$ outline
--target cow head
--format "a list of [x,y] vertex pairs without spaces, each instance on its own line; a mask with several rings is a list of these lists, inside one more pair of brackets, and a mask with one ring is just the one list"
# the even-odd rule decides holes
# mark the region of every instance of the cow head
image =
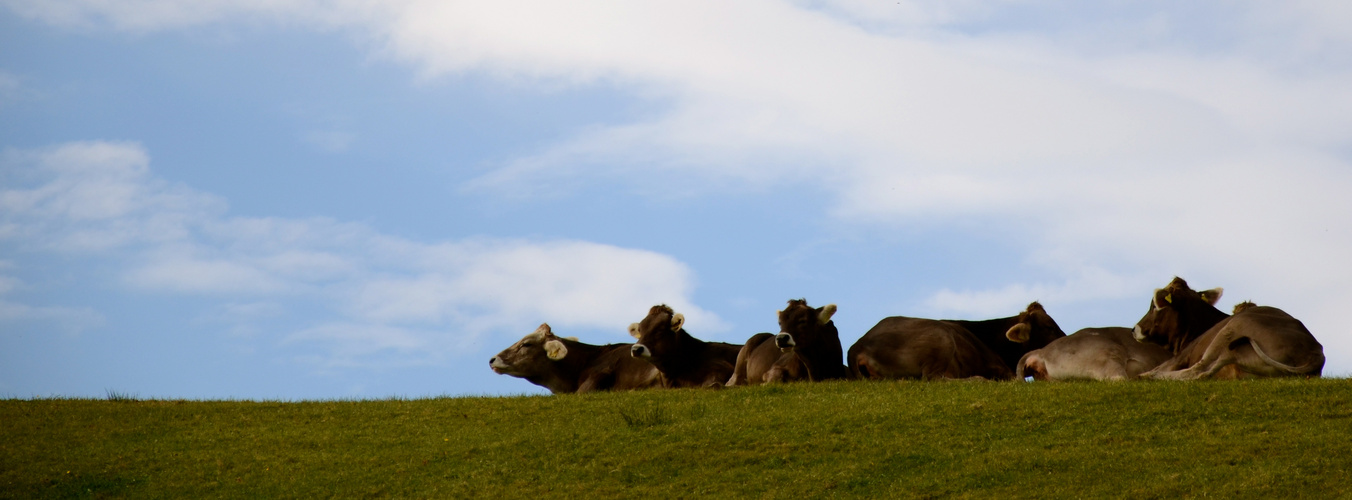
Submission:
[[775,338],[776,346],[785,352],[800,347],[806,350],[811,348],[814,344],[833,341],[839,345],[838,333],[831,319],[837,310],[835,303],[815,309],[807,305],[806,299],[789,300],[788,306],[777,314],[781,332]]
[[554,362],[565,359],[569,351],[562,339],[554,335],[548,324],[542,324],[536,330],[490,359],[490,367],[494,372],[524,378],[538,377],[549,373]]
[[1041,348],[1058,338],[1066,336],[1059,326],[1047,313],[1041,304],[1035,301],[1030,304],[1025,311],[1020,313],[1017,318],[1017,323],[1007,330],[1006,337],[1010,341],[1027,345],[1031,349]]
[[684,316],[665,305],[656,305],[651,308],[647,316],[641,322],[630,324],[629,333],[638,340],[630,347],[632,356],[646,359],[657,365],[665,356],[678,350],[683,339],[689,335],[683,330]]
[[1151,300],[1150,308],[1133,329],[1133,336],[1139,342],[1147,342],[1165,346],[1177,354],[1187,342],[1200,335],[1208,328],[1225,315],[1214,307],[1224,290],[1219,288],[1198,292],[1191,289],[1183,279],[1175,277],[1167,287],[1156,290]]
[[800,361],[807,370],[807,376],[813,380],[820,380],[845,376],[844,365],[840,362],[843,355],[838,332],[831,318],[838,309],[834,303],[816,309],[809,306],[805,299],[789,300],[787,307],[777,313],[781,332],[775,336],[775,344],[782,352],[791,353]]

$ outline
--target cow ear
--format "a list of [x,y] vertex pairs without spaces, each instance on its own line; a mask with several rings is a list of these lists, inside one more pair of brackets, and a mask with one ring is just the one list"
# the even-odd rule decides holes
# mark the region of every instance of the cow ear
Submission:
[[1160,310],[1172,304],[1172,293],[1166,289],[1157,289],[1153,299],[1153,303],[1155,310]]
[[563,359],[567,354],[568,350],[564,343],[558,340],[550,340],[544,344],[547,355],[549,359],[556,361]]
[[831,321],[832,316],[837,312],[837,304],[828,304],[820,309],[818,315],[818,324],[824,325]]
[[675,313],[671,319],[671,330],[674,332],[681,330],[683,326],[685,319],[682,313]]
[[1021,343],[1028,342],[1031,336],[1031,326],[1026,323],[1018,323],[1009,329],[1006,333],[1006,338],[1012,342]]
[[629,334],[636,339],[641,338],[640,328],[639,327],[639,323],[631,323],[628,328]]
[[1218,302],[1223,292],[1223,288],[1218,287],[1213,289],[1199,292],[1200,297],[1214,307],[1217,302]]

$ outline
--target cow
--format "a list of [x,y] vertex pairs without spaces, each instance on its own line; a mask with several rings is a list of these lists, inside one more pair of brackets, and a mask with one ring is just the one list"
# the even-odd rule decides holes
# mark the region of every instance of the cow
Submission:
[[789,300],[787,307],[777,313],[780,334],[761,333],[751,337],[738,353],[733,374],[725,385],[730,386],[802,380],[816,381],[845,378],[848,374],[841,360],[843,352],[838,331],[831,319],[838,307],[833,303],[814,310],[805,299]]
[[722,387],[732,374],[741,346],[719,342],[705,342],[690,335],[683,328],[684,316],[663,304],[653,306],[642,321],[630,325],[629,331],[638,341],[631,346],[631,356],[648,361],[662,374],[664,387],[672,388],[681,387]]
[[1080,379],[1103,380],[1130,380],[1170,359],[1172,355],[1166,348],[1157,345],[1138,342],[1133,338],[1133,329],[1124,327],[1098,327],[1082,329],[1068,336],[1054,340],[1043,348],[1030,351],[1022,356],[1015,366],[1015,378],[1022,381],[1027,375],[1038,381]]
[[548,389],[555,394],[563,393],[642,389],[661,386],[661,376],[654,366],[630,356],[630,344],[593,345],[580,342],[574,337],[556,337],[548,324],[542,324],[539,328],[490,359],[490,367],[494,372],[521,378]]
[[1136,340],[1169,346],[1174,354],[1172,358],[1140,376],[1144,378],[1187,380],[1207,378],[1226,379],[1285,376],[1320,376],[1325,362],[1322,346],[1301,322],[1280,309],[1246,302],[1236,305],[1233,315],[1227,315],[1213,306],[1223,292],[1219,288],[1202,292],[1193,291],[1183,279],[1175,277],[1165,288],[1156,290],[1149,308],[1132,332]]
[[846,360],[852,375],[857,378],[878,379],[898,378],[941,379],[981,378],[990,379],[1011,379],[1014,375],[1013,365],[1029,350],[1040,348],[1065,334],[1037,301],[1033,302],[1018,316],[982,321],[946,320],[900,317],[885,318],[862,336],[848,351]]

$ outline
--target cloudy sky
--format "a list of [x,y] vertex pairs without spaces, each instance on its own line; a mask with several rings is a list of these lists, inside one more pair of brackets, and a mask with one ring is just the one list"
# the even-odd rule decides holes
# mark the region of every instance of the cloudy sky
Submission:
[[1008,316],[1039,299],[1065,330],[1136,323],[1154,290],[1178,275],[1197,288],[1225,287],[1222,309],[1244,300],[1280,307],[1304,321],[1326,348],[1326,375],[1352,375],[1352,330],[1344,320],[1352,298],[1352,20],[1347,2],[1068,2],[1000,1],[478,2],[326,0],[0,0],[0,397],[103,396],[110,390],[144,397],[287,399],[539,393],[530,383],[491,373],[487,359],[542,323],[591,343],[626,342],[626,327],[658,302],[677,308],[696,337],[737,343],[776,326],[774,313],[793,297],[840,305],[835,319],[847,346],[886,315],[981,319]]

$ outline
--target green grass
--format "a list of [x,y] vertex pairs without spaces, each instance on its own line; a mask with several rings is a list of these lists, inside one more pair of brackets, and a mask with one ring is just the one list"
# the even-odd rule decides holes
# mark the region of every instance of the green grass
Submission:
[[720,390],[680,390],[565,396],[280,403],[57,399],[0,401],[0,497],[256,497],[607,498],[747,497],[768,498],[863,497],[914,498],[1069,497],[1187,498],[1208,496],[1258,498],[1352,498],[1352,381],[1344,379],[1174,383],[995,383],[841,382]]

